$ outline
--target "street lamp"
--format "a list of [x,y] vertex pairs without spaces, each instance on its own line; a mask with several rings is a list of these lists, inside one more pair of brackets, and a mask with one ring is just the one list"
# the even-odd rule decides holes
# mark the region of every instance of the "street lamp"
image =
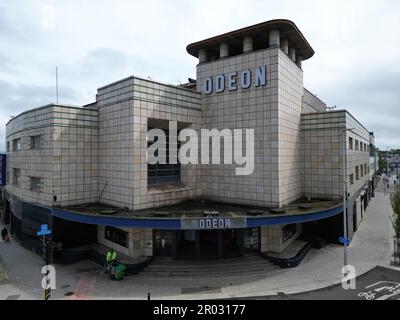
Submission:
[[343,157],[342,155],[343,161],[343,166],[342,170],[343,178],[343,230],[344,234],[343,235],[344,257],[344,266],[347,266],[347,247],[348,243],[347,238],[348,234],[347,221],[347,170],[347,155],[346,151],[347,147],[347,131],[353,132],[354,128],[350,128],[348,129],[344,129],[342,130],[343,134]]

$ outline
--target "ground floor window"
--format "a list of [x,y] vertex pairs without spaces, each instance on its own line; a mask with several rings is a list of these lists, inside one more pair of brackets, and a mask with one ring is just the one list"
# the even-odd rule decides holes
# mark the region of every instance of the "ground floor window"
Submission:
[[106,226],[105,229],[105,239],[118,244],[124,247],[128,248],[128,232],[125,231],[114,227],[110,227]]

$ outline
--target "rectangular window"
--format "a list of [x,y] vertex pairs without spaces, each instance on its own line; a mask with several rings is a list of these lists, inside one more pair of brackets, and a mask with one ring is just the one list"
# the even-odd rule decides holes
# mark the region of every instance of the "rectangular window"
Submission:
[[359,180],[359,166],[356,166],[355,171],[356,169],[356,180]]
[[367,174],[367,164],[364,164],[364,173]]
[[[160,129],[164,131],[166,138],[166,143],[165,148],[166,158],[167,164],[148,164],[148,186],[162,185],[166,184],[179,183],[181,180],[181,166],[179,162],[179,157],[176,164],[169,164],[169,152],[170,148],[169,143],[169,134],[168,129]],[[178,152],[180,147],[180,143],[178,140],[177,145]],[[149,141],[148,143],[148,147],[154,143]],[[149,127],[149,130],[153,129]]]
[[350,185],[353,185],[354,183],[354,174],[350,174],[349,178],[350,182]]
[[37,136],[31,136],[31,149],[40,149],[41,147],[41,136],[39,135]]
[[20,169],[14,168],[13,169],[13,182],[12,180],[13,185],[18,186],[19,188],[20,184],[20,177],[21,173]]
[[14,139],[13,142],[13,151],[20,151],[21,149],[21,139]]
[[41,192],[41,178],[39,177],[30,177],[30,190],[36,192]]
[[105,226],[105,239],[120,245],[124,247],[128,248],[128,232],[122,230],[114,227]]
[[359,141],[357,140],[355,140],[355,150],[358,151],[359,149]]
[[352,150],[353,150],[353,138],[350,137],[349,140],[349,149]]
[[360,168],[360,176],[363,177],[363,165],[361,165]]
[[10,143],[11,142],[7,141],[7,152],[10,152]]

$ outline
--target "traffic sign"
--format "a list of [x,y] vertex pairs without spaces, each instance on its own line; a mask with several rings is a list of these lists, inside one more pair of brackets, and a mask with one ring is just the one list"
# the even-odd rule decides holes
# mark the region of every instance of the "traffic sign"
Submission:
[[348,238],[344,237],[339,237],[339,242],[343,244],[347,244],[346,245],[350,244],[350,240]]
[[40,232],[39,230],[37,233],[37,235],[40,236],[50,235],[52,232],[52,231],[48,229],[48,225],[46,224],[42,225],[41,226]]

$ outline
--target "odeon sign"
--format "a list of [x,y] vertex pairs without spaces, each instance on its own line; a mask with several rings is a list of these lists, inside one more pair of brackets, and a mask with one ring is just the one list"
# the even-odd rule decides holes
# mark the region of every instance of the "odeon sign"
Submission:
[[199,220],[199,229],[227,229],[231,228],[231,220],[228,218],[205,218]]
[[225,75],[221,74],[214,77],[208,77],[204,80],[203,89],[203,94],[209,95],[213,93],[223,93],[226,89],[229,91],[236,91],[239,87],[243,89],[248,89],[253,85],[256,87],[265,86],[267,83],[267,66],[261,66],[256,68],[253,70],[248,69],[241,71],[238,75],[238,72],[233,72]]
[[224,229],[245,228],[247,225],[247,221],[246,217],[236,217],[232,218],[224,217],[207,217],[203,218],[181,218],[181,229],[188,230],[215,230]]

